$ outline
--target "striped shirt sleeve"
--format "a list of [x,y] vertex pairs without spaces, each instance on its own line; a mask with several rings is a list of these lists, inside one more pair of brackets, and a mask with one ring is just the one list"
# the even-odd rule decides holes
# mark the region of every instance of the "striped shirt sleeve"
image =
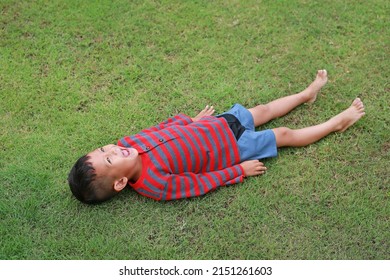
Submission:
[[145,129],[140,132],[145,133],[147,133],[161,130],[170,126],[178,125],[182,125],[183,126],[192,123],[192,119],[188,116],[184,114],[180,114],[165,120],[167,121],[162,122],[159,124],[155,126]]
[[203,195],[221,186],[238,183],[244,181],[244,172],[241,165],[238,164],[231,167],[226,168],[222,170],[205,172],[196,174],[197,173],[186,172],[179,174],[170,174],[166,182],[165,188],[162,195],[162,200],[173,200],[182,198],[186,198]]

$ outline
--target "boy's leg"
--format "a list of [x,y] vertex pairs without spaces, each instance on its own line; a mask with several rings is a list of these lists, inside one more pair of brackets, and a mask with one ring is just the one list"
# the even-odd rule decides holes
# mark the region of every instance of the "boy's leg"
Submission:
[[301,129],[294,130],[284,127],[273,129],[274,134],[276,139],[277,147],[282,147],[287,146],[296,147],[305,146],[313,143],[333,132],[342,132],[352,125],[357,121],[365,114],[364,110],[364,106],[362,102],[359,98],[356,98],[350,107],[344,111],[327,121],[321,124]]
[[327,80],[327,74],[326,70],[319,70],[317,73],[316,79],[304,90],[300,93],[280,98],[264,105],[259,105],[255,107],[249,109],[253,117],[255,127],[263,124],[271,120],[282,116],[286,114],[299,105],[306,103],[313,103],[316,99],[318,93],[322,87],[326,84]]

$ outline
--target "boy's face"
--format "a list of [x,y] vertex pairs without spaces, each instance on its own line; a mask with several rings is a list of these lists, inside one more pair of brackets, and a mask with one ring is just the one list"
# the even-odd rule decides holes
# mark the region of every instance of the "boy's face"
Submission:
[[133,148],[126,148],[115,145],[110,144],[97,149],[89,153],[90,161],[95,169],[98,177],[102,176],[111,178],[115,180],[125,177],[130,179],[138,162],[138,151]]

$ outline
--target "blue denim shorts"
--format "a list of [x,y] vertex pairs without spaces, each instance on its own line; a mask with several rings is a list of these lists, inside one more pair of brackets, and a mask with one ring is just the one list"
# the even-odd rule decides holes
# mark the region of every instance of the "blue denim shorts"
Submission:
[[277,157],[277,148],[275,135],[271,129],[260,131],[256,131],[254,125],[254,121],[251,113],[246,108],[239,104],[235,104],[224,114],[229,114],[234,115],[245,129],[238,139],[238,143],[240,154],[241,161],[249,160],[254,159],[261,159],[273,157]]

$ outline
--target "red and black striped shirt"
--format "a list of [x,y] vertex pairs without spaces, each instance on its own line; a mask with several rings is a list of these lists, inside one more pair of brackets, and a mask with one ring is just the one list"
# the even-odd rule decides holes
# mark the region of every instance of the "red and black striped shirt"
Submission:
[[137,182],[129,184],[140,194],[156,200],[172,200],[203,195],[221,186],[242,182],[244,177],[244,171],[240,164],[240,156],[236,139],[224,118],[219,118],[212,116],[205,117],[193,123],[191,118],[183,114],[179,114],[156,126],[146,129],[135,135],[124,137],[118,141],[118,145],[137,149],[143,165],[141,175]]

